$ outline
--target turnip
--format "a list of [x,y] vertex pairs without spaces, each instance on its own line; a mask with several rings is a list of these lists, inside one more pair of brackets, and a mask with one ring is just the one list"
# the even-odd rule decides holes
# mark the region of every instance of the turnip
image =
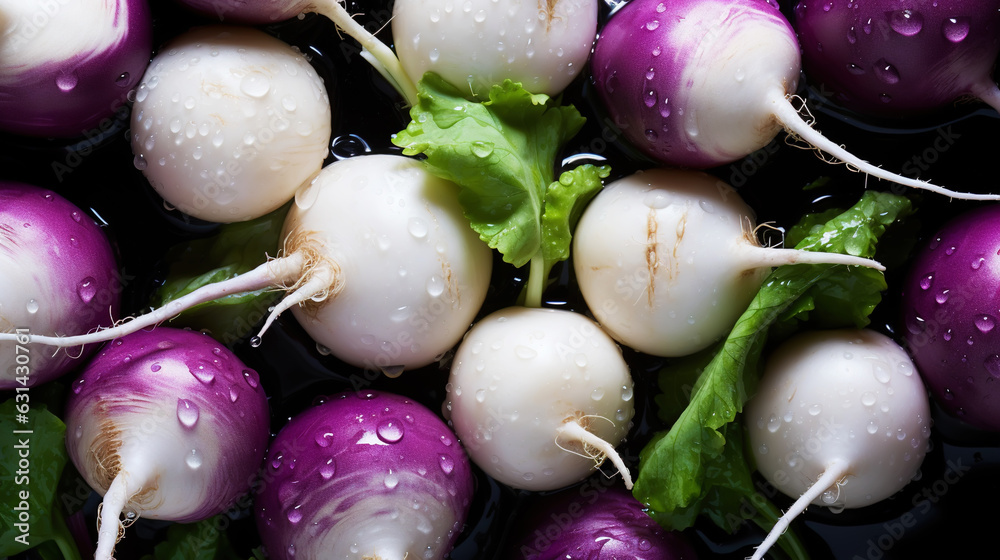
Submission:
[[619,342],[634,349],[657,356],[684,356],[703,349],[725,335],[745,310],[773,266],[796,263],[828,263],[883,268],[877,262],[856,256],[759,246],[753,212],[730,185],[704,172],[660,168],[639,172],[609,184],[587,205],[574,234],[574,268],[581,292],[598,322]]
[[331,132],[331,112],[328,94],[321,78],[301,53],[280,40],[254,28],[217,25],[193,29],[171,40],[153,59],[136,92],[131,125],[131,141],[135,164],[166,203],[191,216],[213,222],[237,222],[259,217],[290,201],[295,191],[319,172],[329,152]]
[[957,193],[920,180],[902,177],[861,160],[813,129],[795,106],[795,93],[800,71],[800,51],[793,29],[775,5],[765,0],[632,0],[614,13],[604,27],[595,45],[592,61],[593,82],[604,106],[627,140],[647,156],[662,163],[685,167],[708,168],[743,158],[771,142],[783,128],[793,137],[863,173],[911,187],[925,189],[959,199],[996,199],[998,195]]
[[748,401],[744,413],[750,449],[760,473],[782,493],[799,499],[784,513],[752,558],[760,559],[796,516],[811,504],[839,509],[865,507],[897,493],[916,476],[928,447],[931,418],[927,394],[922,381],[905,350],[888,337],[871,330],[846,329],[800,333],[782,344],[767,360],[757,393]]
[[524,523],[523,535],[511,549],[510,559],[516,557],[526,560],[599,560],[696,560],[697,554],[683,534],[660,527],[643,509],[643,505],[628,492],[617,486],[605,489],[585,491],[575,489],[537,499],[529,513],[529,520]]
[[924,244],[914,260],[902,284],[901,301],[903,335],[915,363],[936,400],[946,411],[974,427],[995,432],[1000,431],[1000,390],[996,387],[1000,371],[1000,329],[995,328],[1000,320],[1000,293],[997,288],[1000,278],[1000,233],[997,228],[1000,218],[1000,207],[989,205],[965,212],[946,224]]
[[614,448],[623,441],[630,428],[634,412],[633,385],[629,369],[617,345],[594,322],[579,313],[547,308],[509,307],[493,313],[476,323],[464,338],[452,361],[444,411],[473,461],[490,476],[512,487],[530,490],[554,490],[582,480],[608,457],[623,477],[628,488],[632,485],[628,468]]
[[25,135],[69,137],[95,136],[111,128],[111,118],[121,111],[127,111],[127,94],[138,82],[148,63],[152,48],[152,18],[146,0],[76,0],[72,1],[28,0],[0,0],[0,129]]
[[442,559],[450,551],[463,528],[473,495],[473,479],[467,457],[454,435],[439,417],[422,405],[404,397],[389,393],[366,392],[335,395],[292,418],[273,440],[265,464],[260,491],[255,501],[257,525],[269,557],[276,560],[298,558],[403,560],[408,559]]
[[392,34],[395,52],[355,21],[338,0],[296,0],[286,3],[269,0],[180,0],[204,14],[256,23],[285,19],[299,12],[319,13],[329,18],[343,31],[361,43],[363,56],[391,83],[410,105],[416,102],[416,83],[427,72],[434,72],[472,96],[485,97],[491,86],[509,79],[521,83],[529,92],[557,95],[585,68],[597,31],[598,4],[596,0],[557,0],[539,3],[516,0],[467,0],[459,4],[448,0],[397,0],[392,7]]
[[[418,160],[396,155],[367,155],[338,161],[325,167],[312,183],[298,191],[283,227],[284,252],[248,273],[196,290],[130,322],[89,335],[31,338],[36,343],[68,346],[111,339],[164,321],[191,306],[229,294],[273,287],[290,291],[270,314],[252,344],[260,344],[260,337],[279,314],[289,308],[314,341],[330,350],[333,355],[353,365],[393,374],[432,363],[459,342],[485,300],[492,269],[492,253],[470,228],[460,209],[454,184],[429,174]],[[0,340],[16,340],[16,335],[0,333]]]
[[169,328],[134,333],[110,343],[86,365],[73,384],[66,405],[66,444],[69,456],[89,485],[104,496],[100,511],[96,560],[110,559],[121,531],[138,517],[186,522],[204,519],[223,511],[237,498],[249,490],[263,458],[270,434],[268,404],[257,375],[217,341],[200,332]]
[[822,93],[832,95],[835,102],[864,114],[902,118],[943,108],[966,96],[980,99],[1000,110],[1000,91],[991,76],[1000,48],[1000,3],[996,0],[916,0],[901,4],[891,2],[842,0],[803,0],[796,5],[794,23],[799,34],[806,75]]
[[88,357],[96,347],[90,346],[63,352],[44,351],[24,344],[33,335],[49,335],[70,332],[84,332],[111,324],[119,314],[121,285],[114,250],[104,233],[91,217],[64,197],[50,190],[22,183],[0,181],[0,276],[0,330],[21,339],[18,345],[0,345],[0,389],[25,388],[43,383],[65,374],[79,362],[73,358]]

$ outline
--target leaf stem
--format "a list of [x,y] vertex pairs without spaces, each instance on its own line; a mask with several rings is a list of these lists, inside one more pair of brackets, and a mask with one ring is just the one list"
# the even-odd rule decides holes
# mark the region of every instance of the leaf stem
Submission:
[[546,262],[541,252],[537,252],[531,259],[529,263],[528,279],[524,304],[527,307],[538,308],[542,306],[542,298],[546,285],[551,265]]

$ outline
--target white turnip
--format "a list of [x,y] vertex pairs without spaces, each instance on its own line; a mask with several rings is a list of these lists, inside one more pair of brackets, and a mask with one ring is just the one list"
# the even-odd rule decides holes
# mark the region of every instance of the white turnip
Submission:
[[629,369],[617,345],[592,320],[571,311],[541,308],[512,307],[497,311],[478,322],[467,334],[453,358],[444,411],[474,462],[492,477],[512,487],[533,490],[555,490],[584,479],[607,458],[622,475],[628,488],[632,486],[630,472],[615,449],[628,433],[634,412],[633,385]]
[[749,438],[749,447],[760,473],[783,494],[798,498],[779,520],[752,558],[759,560],[792,521],[811,504],[842,509],[863,507],[880,501],[898,492],[916,476],[927,450],[931,429],[930,407],[925,387],[906,351],[885,335],[869,330],[844,330],[803,332],[782,344],[767,360],[757,393],[748,401],[743,415]]
[[[260,337],[278,315],[290,307],[304,329],[335,356],[355,366],[392,373],[428,365],[459,342],[485,300],[492,269],[492,253],[468,225],[457,199],[457,186],[432,175],[415,159],[392,155],[368,155],[341,160],[325,167],[313,182],[298,191],[283,227],[284,252],[247,273],[201,288],[122,325],[87,335],[60,337],[33,336],[34,343],[66,346],[108,340],[160,323],[194,305],[228,295],[270,287],[287,289],[290,293],[273,309],[253,342],[259,345]],[[16,341],[16,335],[0,333],[0,340]]]
[[331,105],[323,81],[299,50],[262,31],[247,27],[217,25],[193,29],[175,37],[155,55],[136,92],[131,121],[131,141],[135,164],[166,203],[191,216],[212,222],[235,222],[257,218],[282,206],[294,196],[294,191],[318,174],[329,152],[331,132]]
[[848,255],[766,247],[759,245],[753,212],[731,186],[712,176],[698,171],[665,169],[647,170],[622,178],[606,186],[585,209],[574,235],[574,268],[582,295],[598,322],[619,342],[640,351],[659,356],[681,356],[700,351],[725,335],[749,304],[773,266],[797,263],[829,263],[882,268],[876,261]]

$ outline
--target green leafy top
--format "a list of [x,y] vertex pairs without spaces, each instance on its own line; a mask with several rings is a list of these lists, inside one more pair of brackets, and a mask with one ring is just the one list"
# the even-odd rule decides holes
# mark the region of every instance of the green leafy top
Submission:
[[[65,521],[56,491],[68,458],[64,442],[66,428],[63,422],[43,404],[29,401],[26,393],[19,393],[0,404],[0,446],[4,451],[4,459],[0,463],[0,557],[12,556],[38,546],[45,548],[54,543],[65,560],[80,560],[81,556]],[[18,466],[16,458],[24,450],[30,463],[27,473]],[[26,418],[27,424],[16,423],[17,418]],[[44,557],[57,557],[49,552]],[[27,515],[27,524],[20,518]]]
[[553,264],[568,257],[572,230],[584,206],[602,187],[601,180],[609,175],[609,168],[585,165],[566,172],[555,181],[555,160],[561,147],[580,130],[585,120],[575,107],[560,105],[547,95],[532,94],[510,79],[493,86],[486,101],[472,101],[465,98],[462,92],[434,73],[426,73],[418,84],[418,102],[410,109],[411,123],[392,140],[407,155],[423,154],[431,172],[460,186],[459,199],[471,226],[489,246],[502,254],[505,261],[519,267],[531,262],[528,304],[540,304],[541,289]]
[[[881,273],[873,269],[822,264],[801,264],[778,267],[765,280],[760,290],[725,340],[716,348],[671,364],[660,373],[661,394],[657,400],[662,420],[674,423],[668,431],[657,434],[640,455],[640,470],[633,494],[650,508],[650,514],[666,528],[681,529],[691,526],[697,516],[703,513],[728,530],[736,529],[730,518],[735,510],[753,516],[760,512],[771,519],[770,505],[750,484],[750,468],[743,454],[740,425],[733,423],[758,380],[760,359],[767,338],[778,327],[788,332],[806,321],[816,327],[865,326],[886,285]],[[799,249],[844,253],[873,258],[876,244],[888,225],[912,211],[907,198],[886,193],[867,192],[854,207],[837,215],[807,216],[790,234]]]

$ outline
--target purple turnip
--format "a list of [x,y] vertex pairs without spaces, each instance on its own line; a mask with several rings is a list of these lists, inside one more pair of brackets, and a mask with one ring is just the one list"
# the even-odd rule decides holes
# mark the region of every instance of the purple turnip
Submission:
[[270,433],[268,404],[256,372],[246,367],[237,356],[206,334],[186,330],[162,328],[140,332],[110,342],[85,366],[73,385],[66,404],[66,443],[69,456],[89,485],[104,496],[99,516],[97,560],[110,560],[122,527],[138,517],[186,522],[205,519],[221,512],[250,489],[262,461]]
[[1000,282],[1000,206],[990,205],[970,210],[947,223],[925,243],[913,262],[903,283],[901,300],[903,335],[917,367],[937,401],[947,412],[980,429],[1000,432],[1000,348]]
[[794,23],[799,34],[806,76],[821,93],[832,95],[835,102],[863,114],[903,118],[945,107],[964,97],[978,98],[1000,110],[1000,91],[991,76],[1000,48],[1000,3],[996,0],[913,0],[906,2],[839,0],[802,0],[795,6]]
[[341,393],[295,416],[283,427],[271,444],[255,504],[257,524],[269,557],[275,560],[301,558],[402,560],[406,558],[441,559],[450,551],[463,528],[473,494],[473,481],[470,465],[460,443],[441,418],[417,402],[395,394],[379,392]]
[[511,549],[509,557],[530,560],[695,560],[698,555],[682,533],[665,530],[646,514],[641,503],[619,486],[595,488],[586,484],[554,495],[536,499],[521,532],[523,535]]
[[0,129],[16,133],[37,136],[75,137],[110,129],[110,118],[120,111],[127,111],[127,94],[137,84],[148,64],[152,48],[152,17],[146,0],[0,0]]
[[80,362],[74,358],[88,357],[96,346],[56,352],[25,344],[34,335],[56,335],[71,332],[85,332],[110,325],[119,315],[121,285],[114,251],[107,237],[93,219],[64,197],[50,190],[22,183],[0,181],[0,287],[0,331],[21,339],[17,345],[0,344],[0,389],[37,385],[63,375]]
[[791,25],[773,3],[763,0],[631,0],[609,18],[596,43],[591,63],[594,85],[605,108],[628,142],[651,159],[673,166],[707,168],[738,160],[769,144],[784,129],[793,137],[863,173],[906,186],[928,190],[956,198],[996,200],[1000,195],[954,192],[921,180],[898,176],[858,158],[811,127],[811,116],[803,116],[794,103],[801,66],[800,48]]

